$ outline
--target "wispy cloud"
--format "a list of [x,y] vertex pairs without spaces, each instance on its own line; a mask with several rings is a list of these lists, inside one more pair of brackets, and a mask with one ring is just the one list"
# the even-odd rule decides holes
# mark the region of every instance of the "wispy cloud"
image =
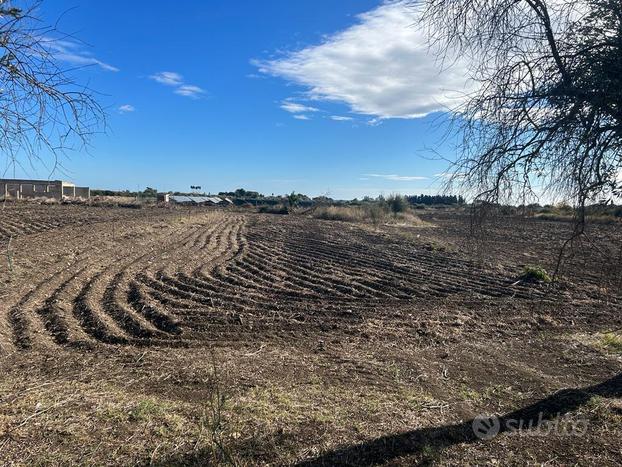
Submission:
[[179,73],[167,71],[162,71],[164,72],[159,72],[154,74],[150,76],[150,80],[151,79],[161,84],[172,86],[179,86],[183,84],[183,77]]
[[206,92],[201,88],[197,86],[193,85],[182,85],[173,92],[180,95],[193,98],[198,98]]
[[363,177],[378,178],[391,181],[408,181],[427,180],[429,177],[419,176],[410,176],[391,174],[363,174]]
[[434,175],[435,177],[440,178],[445,178],[447,179],[452,178],[456,179],[465,178],[467,174],[466,173],[456,172],[441,172],[443,173],[438,173]]
[[149,78],[161,84],[168,86],[175,87],[174,93],[179,95],[196,99],[197,99],[207,92],[199,86],[184,83],[184,77],[179,73],[170,71],[161,71],[149,76]]
[[310,120],[310,117],[306,116],[308,115],[301,114],[297,114],[292,116],[294,117],[292,118],[299,120]]
[[316,108],[308,106],[298,103],[286,100],[281,103],[280,108],[290,113],[295,113],[316,112],[320,110]]
[[106,71],[116,72],[120,71],[119,68],[104,62],[95,57],[80,43],[64,39],[44,38],[43,42],[53,56],[58,60],[78,66],[96,66]]
[[409,0],[387,1],[378,7],[357,17],[358,21],[352,26],[325,39],[323,43],[290,53],[279,59],[252,62],[264,74],[280,77],[305,87],[311,99],[345,103],[355,112],[380,119],[393,118],[416,118],[455,106],[470,89],[464,61],[456,60],[449,69],[443,70],[436,57],[429,49],[427,36],[417,22],[420,10]]
[[352,117],[342,116],[338,116],[334,115],[329,118],[335,121],[352,121],[353,119]]
[[129,104],[124,104],[126,105],[121,105],[118,109],[119,113],[123,114],[128,113],[134,112],[136,110],[134,106]]

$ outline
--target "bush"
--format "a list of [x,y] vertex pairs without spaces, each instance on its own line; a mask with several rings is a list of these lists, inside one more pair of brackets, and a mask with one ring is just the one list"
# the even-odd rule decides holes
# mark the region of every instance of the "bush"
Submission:
[[285,215],[289,214],[289,210],[287,206],[283,205],[275,205],[273,206],[261,206],[258,210],[259,213],[274,214],[281,215]]
[[401,213],[405,212],[409,210],[409,204],[407,200],[402,196],[398,194],[393,194],[388,197],[385,202],[392,213],[396,214],[397,213]]
[[545,269],[539,266],[526,266],[521,277],[522,280],[530,282],[540,282],[549,283],[553,280]]

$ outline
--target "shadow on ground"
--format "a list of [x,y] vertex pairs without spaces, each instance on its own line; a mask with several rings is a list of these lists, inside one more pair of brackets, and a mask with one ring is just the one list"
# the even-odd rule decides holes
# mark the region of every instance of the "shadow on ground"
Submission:
[[[327,452],[316,458],[300,462],[296,465],[301,467],[324,466],[346,466],[379,465],[406,456],[424,454],[426,449],[432,448],[436,453],[455,444],[466,443],[485,442],[487,431],[490,424],[483,425],[476,435],[473,424],[481,421],[474,419],[458,424],[427,428],[381,437],[364,443]],[[535,429],[542,423],[574,411],[585,405],[594,395],[606,398],[622,397],[622,373],[602,383],[584,388],[562,390],[533,404],[503,415],[498,418],[499,424],[493,428],[495,434],[510,430],[514,421],[522,421],[524,427]],[[204,465],[208,458],[203,458],[200,452],[181,457],[167,460],[166,465]]]

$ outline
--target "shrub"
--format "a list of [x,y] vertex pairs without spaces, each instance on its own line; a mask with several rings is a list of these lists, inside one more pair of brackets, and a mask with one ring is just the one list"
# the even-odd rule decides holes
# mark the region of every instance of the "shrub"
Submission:
[[365,218],[369,219],[375,226],[379,225],[385,218],[387,214],[386,209],[382,205],[378,204],[369,204],[364,207]]
[[393,214],[405,212],[409,210],[409,204],[407,200],[401,195],[397,194],[392,194],[385,201],[388,207]]
[[289,210],[287,206],[279,204],[280,205],[269,206],[265,205],[260,207],[257,212],[269,214],[285,215],[289,214]]
[[521,277],[522,280],[532,282],[540,282],[549,283],[553,280],[545,269],[539,266],[526,266]]

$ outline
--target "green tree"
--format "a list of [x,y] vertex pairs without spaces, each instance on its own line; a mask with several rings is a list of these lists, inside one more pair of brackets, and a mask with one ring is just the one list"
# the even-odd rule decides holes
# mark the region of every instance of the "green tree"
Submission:
[[299,203],[301,198],[301,194],[296,194],[293,190],[287,197],[288,207],[292,208],[296,207]]

